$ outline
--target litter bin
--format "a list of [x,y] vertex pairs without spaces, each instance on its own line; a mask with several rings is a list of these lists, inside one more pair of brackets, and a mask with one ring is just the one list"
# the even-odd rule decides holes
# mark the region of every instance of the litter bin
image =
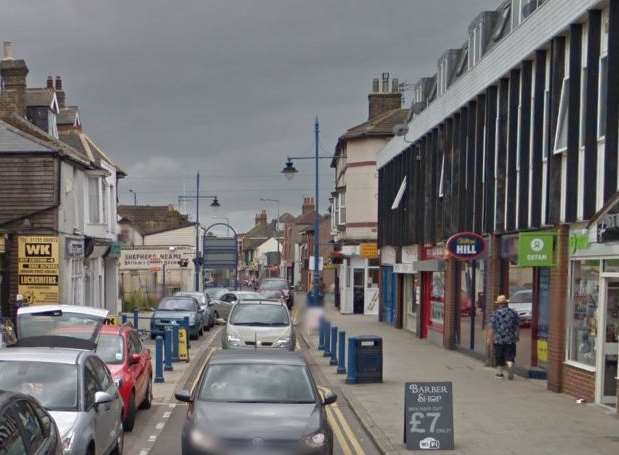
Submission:
[[349,338],[348,363],[348,374],[346,379],[346,383],[351,384],[374,383],[381,383],[383,378],[383,341],[381,337],[375,336],[358,336]]

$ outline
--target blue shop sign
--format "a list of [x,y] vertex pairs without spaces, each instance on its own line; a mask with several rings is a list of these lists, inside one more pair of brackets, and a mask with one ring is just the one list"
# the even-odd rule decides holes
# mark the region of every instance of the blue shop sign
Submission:
[[449,256],[461,261],[474,260],[481,256],[485,253],[486,243],[483,237],[478,234],[470,232],[463,232],[454,235],[448,239],[446,246]]

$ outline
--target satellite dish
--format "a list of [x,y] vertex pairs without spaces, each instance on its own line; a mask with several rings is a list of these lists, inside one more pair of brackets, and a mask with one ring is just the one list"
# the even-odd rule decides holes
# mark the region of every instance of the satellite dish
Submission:
[[392,131],[394,135],[399,137],[406,136],[407,133],[408,135],[409,129],[407,124],[398,124],[393,127]]

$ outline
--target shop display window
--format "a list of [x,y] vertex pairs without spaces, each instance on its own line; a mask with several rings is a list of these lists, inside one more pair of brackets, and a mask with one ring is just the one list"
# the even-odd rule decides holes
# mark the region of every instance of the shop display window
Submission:
[[442,325],[444,320],[444,294],[445,290],[444,273],[434,272],[432,276],[431,310],[430,315],[432,323]]
[[572,261],[571,278],[571,307],[568,319],[570,337],[568,355],[569,360],[585,364],[591,366],[595,366],[596,362],[597,319],[599,292],[599,282],[600,264],[599,261]]

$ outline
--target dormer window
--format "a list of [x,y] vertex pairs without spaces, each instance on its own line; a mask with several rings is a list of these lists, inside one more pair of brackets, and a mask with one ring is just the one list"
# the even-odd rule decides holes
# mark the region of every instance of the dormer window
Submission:
[[511,5],[507,5],[502,11],[496,26],[493,36],[493,40],[496,42],[503,38],[506,32],[507,26],[511,18]]

